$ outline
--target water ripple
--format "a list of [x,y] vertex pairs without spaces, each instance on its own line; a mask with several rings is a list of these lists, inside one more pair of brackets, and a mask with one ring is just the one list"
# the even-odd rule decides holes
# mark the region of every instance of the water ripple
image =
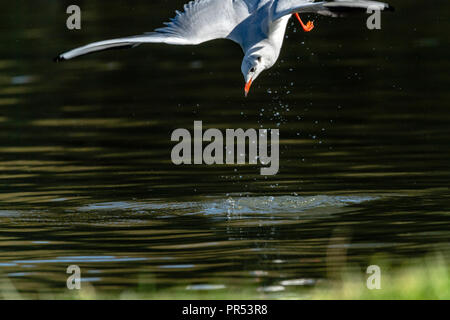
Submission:
[[272,196],[250,197],[232,197],[195,202],[175,202],[155,203],[133,202],[112,202],[88,204],[77,209],[81,212],[122,211],[158,211],[163,210],[166,212],[176,210],[177,214],[194,214],[217,215],[235,215],[256,213],[261,214],[292,213],[304,212],[320,208],[339,208],[379,199],[381,196],[335,196],[320,195],[316,196]]

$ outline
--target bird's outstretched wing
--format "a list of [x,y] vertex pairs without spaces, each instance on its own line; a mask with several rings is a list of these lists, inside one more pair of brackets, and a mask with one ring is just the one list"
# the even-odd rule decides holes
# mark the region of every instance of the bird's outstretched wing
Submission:
[[347,12],[356,11],[365,11],[369,8],[380,10],[385,10],[391,7],[386,3],[377,1],[355,0],[327,0],[323,1],[309,0],[275,0],[273,16],[273,20],[276,20],[284,16],[295,13],[307,12],[336,17],[343,15]]
[[56,61],[66,60],[94,52],[118,48],[131,48],[143,43],[162,43],[178,45],[193,45],[205,42],[213,39],[226,38],[237,25],[249,16],[249,9],[247,3],[253,0],[245,0],[241,1],[231,0],[196,0],[188,2],[184,7],[184,12],[176,11],[176,16],[169,22],[165,23],[165,27],[157,29],[153,32],[141,35],[96,42],[72,50],[62,54],[55,58]]

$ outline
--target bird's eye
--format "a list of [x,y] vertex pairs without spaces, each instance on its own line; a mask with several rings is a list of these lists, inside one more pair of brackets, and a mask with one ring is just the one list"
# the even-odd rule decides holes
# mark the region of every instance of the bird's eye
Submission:
[[258,62],[261,62],[261,58],[262,60],[261,56],[258,56],[257,59]]
[[253,66],[250,70],[250,72],[253,72],[251,73],[255,72],[255,68]]

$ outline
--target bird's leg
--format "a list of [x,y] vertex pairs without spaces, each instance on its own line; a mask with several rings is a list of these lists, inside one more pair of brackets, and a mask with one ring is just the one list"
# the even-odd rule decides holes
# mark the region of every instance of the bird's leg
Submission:
[[314,23],[312,21],[308,21],[306,25],[303,22],[300,17],[298,13],[295,13],[296,18],[297,18],[301,25],[304,31],[307,32],[311,31],[314,27]]

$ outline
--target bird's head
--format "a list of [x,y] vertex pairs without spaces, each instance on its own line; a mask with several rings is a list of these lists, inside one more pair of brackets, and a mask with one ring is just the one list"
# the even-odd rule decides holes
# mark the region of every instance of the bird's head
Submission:
[[242,73],[244,77],[245,83],[245,96],[247,96],[249,91],[252,84],[260,74],[263,71],[267,68],[267,65],[264,56],[258,53],[253,53],[255,54],[250,54],[245,56],[242,63],[241,68]]

